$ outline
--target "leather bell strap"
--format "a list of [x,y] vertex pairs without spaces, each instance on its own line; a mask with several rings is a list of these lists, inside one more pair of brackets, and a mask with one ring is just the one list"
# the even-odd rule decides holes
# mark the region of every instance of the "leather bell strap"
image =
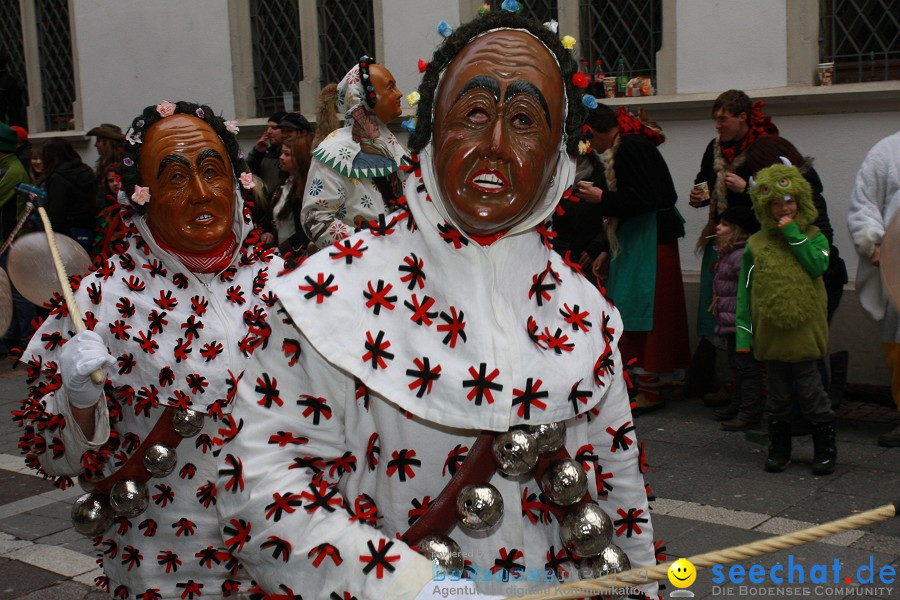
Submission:
[[172,423],[176,408],[171,406],[167,406],[153,428],[139,447],[118,471],[98,481],[85,480],[90,489],[88,491],[106,494],[108,495],[115,484],[123,480],[131,480],[139,482],[146,482],[153,476],[144,466],[143,461],[146,450],[153,445],[159,443],[174,449],[185,438],[175,430]]
[[415,546],[425,535],[437,534],[446,535],[457,522],[456,499],[462,489],[468,484],[488,481],[496,473],[497,465],[493,456],[492,447],[495,438],[495,434],[483,434],[478,437],[458,470],[437,497],[419,518],[401,537],[408,545]]
[[[496,436],[492,434],[483,434],[478,437],[458,470],[441,492],[414,524],[400,538],[409,545],[414,546],[425,536],[431,534],[446,535],[457,523],[456,499],[462,489],[469,484],[488,482],[497,470],[497,464],[493,454],[492,447]],[[534,480],[539,483],[544,472],[553,462],[571,457],[564,446],[554,452],[540,457],[533,471]],[[578,503],[565,507],[554,504],[564,513],[580,504],[593,502],[588,491]]]

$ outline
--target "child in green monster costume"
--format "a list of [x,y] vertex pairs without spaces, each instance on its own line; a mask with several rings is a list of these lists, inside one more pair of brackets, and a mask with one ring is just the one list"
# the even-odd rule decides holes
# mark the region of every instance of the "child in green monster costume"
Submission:
[[809,184],[794,166],[777,164],[758,171],[750,195],[761,230],[749,238],[742,259],[736,319],[736,347],[738,352],[753,351],[756,358],[765,364],[768,380],[768,394],[765,407],[765,416],[769,423],[770,443],[765,471],[782,472],[790,463],[792,394],[796,393],[804,417],[813,424],[814,456],[811,471],[817,475],[831,474],[835,469],[836,453],[833,414],[828,396],[819,377],[816,364],[827,352],[828,336],[826,290],[821,276],[829,265],[829,246],[826,238],[813,223],[817,215]]

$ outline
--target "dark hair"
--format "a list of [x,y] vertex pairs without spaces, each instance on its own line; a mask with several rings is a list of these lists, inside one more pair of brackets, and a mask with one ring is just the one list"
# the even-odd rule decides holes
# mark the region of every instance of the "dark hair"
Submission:
[[718,110],[722,109],[734,116],[740,116],[741,112],[746,114],[748,124],[753,109],[751,100],[747,94],[740,90],[731,89],[724,92],[717,97],[713,105],[712,110],[713,116]]
[[[288,200],[282,208],[277,217],[282,220],[286,219],[295,210],[299,213],[306,185],[308,172],[311,165],[311,136],[298,135],[283,143],[282,151],[286,148],[290,149],[294,168],[289,174],[294,177],[293,183]],[[277,200],[273,199],[273,207]]]
[[606,105],[599,102],[597,107],[588,111],[586,124],[600,133],[606,133],[618,125],[618,120],[616,112]]
[[[134,191],[134,186],[143,184],[140,175],[140,152],[145,134],[155,123],[163,118],[157,110],[157,105],[146,106],[140,116],[135,118],[126,136],[121,170],[123,190],[129,199]],[[183,101],[174,103],[175,109],[173,114],[186,114],[199,118],[211,126],[222,142],[231,162],[235,180],[243,172],[248,171],[236,136],[226,128],[226,121],[220,116],[216,115],[209,106]],[[131,204],[137,212],[142,214],[145,208],[132,202]]]
[[43,178],[45,179],[54,173],[61,164],[70,162],[75,163],[81,163],[82,161],[80,156],[69,142],[57,137],[49,139],[44,145],[41,151],[41,158],[43,165]]
[[567,150],[572,156],[577,155],[578,140],[582,139],[580,130],[585,118],[585,109],[582,103],[583,92],[574,86],[571,79],[577,68],[577,64],[571,53],[563,47],[558,36],[538,21],[505,11],[496,11],[475,19],[457,28],[437,49],[424,73],[422,81],[418,89],[420,96],[415,130],[409,140],[409,149],[418,152],[427,145],[432,135],[432,108],[441,73],[465,46],[478,36],[491,30],[504,28],[525,30],[543,43],[555,57],[559,64],[568,104],[564,130],[567,135]]
[[773,164],[781,164],[781,156],[786,158],[804,174],[811,166],[812,158],[804,157],[790,141],[780,136],[767,135],[759,138],[745,150],[745,165],[754,173]]

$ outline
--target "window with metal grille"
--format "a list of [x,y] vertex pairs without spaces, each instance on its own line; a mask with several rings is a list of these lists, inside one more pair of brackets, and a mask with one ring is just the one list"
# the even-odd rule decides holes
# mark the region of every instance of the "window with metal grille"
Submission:
[[[558,0],[532,0],[526,3],[521,1],[520,6],[524,7],[521,14],[525,16],[531,17],[542,23],[552,20],[558,20]],[[490,0],[482,3],[490,5],[492,11],[502,10],[502,0]]]
[[580,35],[581,61],[587,61],[592,68],[596,59],[602,60],[604,70],[609,73],[616,69],[618,58],[622,57],[629,77],[644,76],[656,80],[656,55],[662,44],[662,0],[580,0]]
[[256,117],[266,117],[274,112],[286,109],[285,93],[290,93],[290,110],[298,109],[299,83],[303,78],[300,25],[297,0],[250,0],[250,17],[256,110]]
[[52,131],[74,129],[73,101],[75,97],[68,0],[35,0],[35,9],[42,92],[42,101],[45,131]]
[[322,86],[332,82],[339,82],[347,72],[357,63],[360,56],[367,54],[375,58],[374,12],[372,0],[344,0],[337,2],[330,0],[317,0],[317,7],[320,67],[320,82]]
[[0,121],[10,125],[17,125],[27,127],[25,106],[27,106],[27,82],[25,72],[24,52],[19,2],[0,2]]
[[819,54],[821,63],[834,63],[834,83],[846,83],[900,79],[900,0],[820,0],[820,21]]

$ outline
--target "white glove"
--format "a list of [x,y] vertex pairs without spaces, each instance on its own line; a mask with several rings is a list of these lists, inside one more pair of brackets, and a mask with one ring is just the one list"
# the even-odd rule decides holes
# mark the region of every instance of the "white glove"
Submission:
[[430,581],[420,592],[417,596],[415,600],[445,600],[448,598],[470,600],[504,600],[505,596],[488,595],[477,593],[475,582],[462,579],[455,581],[448,579]]
[[115,363],[100,335],[90,330],[84,330],[76,335],[63,345],[60,354],[59,365],[62,381],[70,404],[78,408],[88,408],[94,406],[99,400],[103,392],[103,384],[96,384],[90,379],[90,374],[97,369],[109,366]]

